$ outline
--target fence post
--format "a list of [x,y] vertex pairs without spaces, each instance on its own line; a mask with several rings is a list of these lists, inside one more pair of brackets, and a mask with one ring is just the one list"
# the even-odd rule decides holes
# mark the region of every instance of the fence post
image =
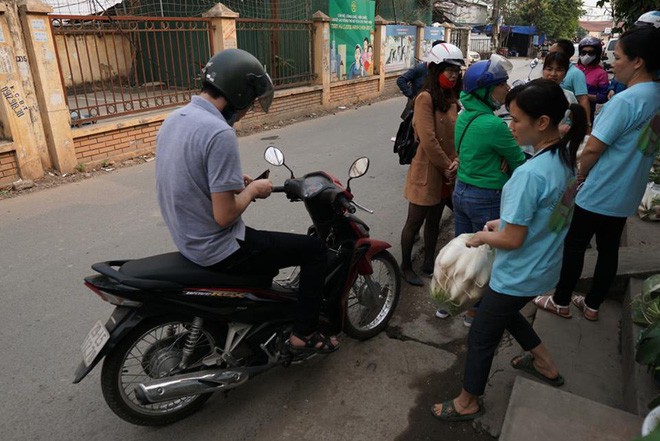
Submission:
[[211,24],[213,32],[213,37],[212,41],[214,54],[223,50],[238,47],[237,43],[236,20],[239,16],[239,13],[233,11],[221,3],[217,3],[214,7],[202,14],[203,17],[211,18]]
[[19,13],[28,54],[35,91],[43,123],[47,146],[52,164],[56,169],[63,173],[70,173],[75,169],[77,161],[70,122],[70,113],[66,100],[66,95],[61,80],[55,48],[55,42],[47,14],[53,11],[52,7],[37,0],[28,0],[23,4],[19,6]]
[[424,32],[426,24],[420,21],[416,21],[411,23],[417,27],[416,32],[416,41],[415,56],[417,60],[421,60],[423,56],[423,44],[422,44],[424,36]]
[[386,26],[389,22],[378,15],[375,19],[374,46],[375,50],[374,55],[374,74],[379,76],[378,90],[381,94],[385,87],[385,76],[384,61],[385,57],[384,52],[384,46],[386,38]]
[[44,165],[48,166],[48,159],[38,106],[35,102],[30,75],[30,68],[27,57],[16,6],[0,3],[0,95],[0,121],[2,125],[3,137],[10,140],[11,147],[2,149],[6,152],[14,152],[18,174],[22,179],[35,179],[43,176]]
[[315,77],[314,84],[318,85],[322,85],[322,92],[321,101],[322,105],[328,105],[330,98],[330,34],[329,24],[332,19],[321,11],[317,11],[312,17],[314,23],[313,62],[313,70]]

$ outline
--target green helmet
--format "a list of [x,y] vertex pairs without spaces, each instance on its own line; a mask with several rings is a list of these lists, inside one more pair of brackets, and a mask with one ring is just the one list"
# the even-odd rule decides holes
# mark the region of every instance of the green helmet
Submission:
[[202,70],[202,79],[217,89],[227,100],[232,107],[237,110],[242,110],[250,106],[257,99],[264,112],[268,112],[273,99],[273,84],[270,78],[257,58],[242,49],[227,49],[216,54],[210,59]]

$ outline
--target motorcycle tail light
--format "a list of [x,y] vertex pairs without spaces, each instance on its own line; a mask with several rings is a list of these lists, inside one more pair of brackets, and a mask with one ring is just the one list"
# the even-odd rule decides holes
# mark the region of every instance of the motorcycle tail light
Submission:
[[102,291],[98,288],[89,282],[85,282],[85,285],[103,300],[107,302],[116,306],[138,307],[142,305],[142,303],[136,301],[130,300],[111,294]]

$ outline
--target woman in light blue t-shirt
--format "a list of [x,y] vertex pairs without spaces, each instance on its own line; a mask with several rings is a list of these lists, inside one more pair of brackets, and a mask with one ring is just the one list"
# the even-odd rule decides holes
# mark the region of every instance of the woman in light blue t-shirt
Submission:
[[[540,308],[565,318],[571,318],[570,306],[571,300],[587,320],[598,321],[598,310],[604,300],[617,273],[619,244],[627,217],[635,214],[645,190],[653,160],[659,147],[660,132],[660,83],[653,81],[653,73],[660,68],[660,29],[653,27],[637,27],[623,34],[615,47],[613,68],[615,79],[627,85],[627,89],[615,95],[604,106],[594,121],[594,128],[581,156],[579,167],[579,178],[585,182],[577,195],[575,213],[565,243],[560,279],[553,296],[541,296],[533,302]],[[598,253],[591,289],[586,296],[572,295],[582,272],[586,248],[595,234]]]
[[562,138],[558,127],[569,105],[560,86],[551,80],[539,79],[510,90],[506,100],[512,119],[510,127],[519,145],[533,145],[535,154],[531,159],[517,169],[503,188],[500,219],[489,221],[483,231],[478,232],[467,242],[468,246],[489,245],[497,250],[489,287],[484,294],[479,311],[473,322],[468,338],[468,346],[462,390],[458,397],[434,405],[431,411],[436,418],[447,421],[464,421],[473,419],[483,413],[483,405],[479,397],[484,393],[495,351],[506,329],[528,354],[514,357],[510,365],[555,386],[561,386],[564,381],[545,346],[520,311],[532,299],[552,288],[558,279],[564,239],[569,225],[577,183],[575,176],[576,151],[586,132],[587,121],[584,109],[576,103],[570,106],[573,125]]

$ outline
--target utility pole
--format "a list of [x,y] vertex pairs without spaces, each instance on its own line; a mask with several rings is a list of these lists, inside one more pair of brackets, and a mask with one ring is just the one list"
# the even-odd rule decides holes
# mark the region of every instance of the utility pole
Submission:
[[499,0],[493,0],[493,8],[491,22],[492,20],[492,31],[491,42],[493,49],[493,53],[496,53],[499,48],[499,25],[500,9]]

